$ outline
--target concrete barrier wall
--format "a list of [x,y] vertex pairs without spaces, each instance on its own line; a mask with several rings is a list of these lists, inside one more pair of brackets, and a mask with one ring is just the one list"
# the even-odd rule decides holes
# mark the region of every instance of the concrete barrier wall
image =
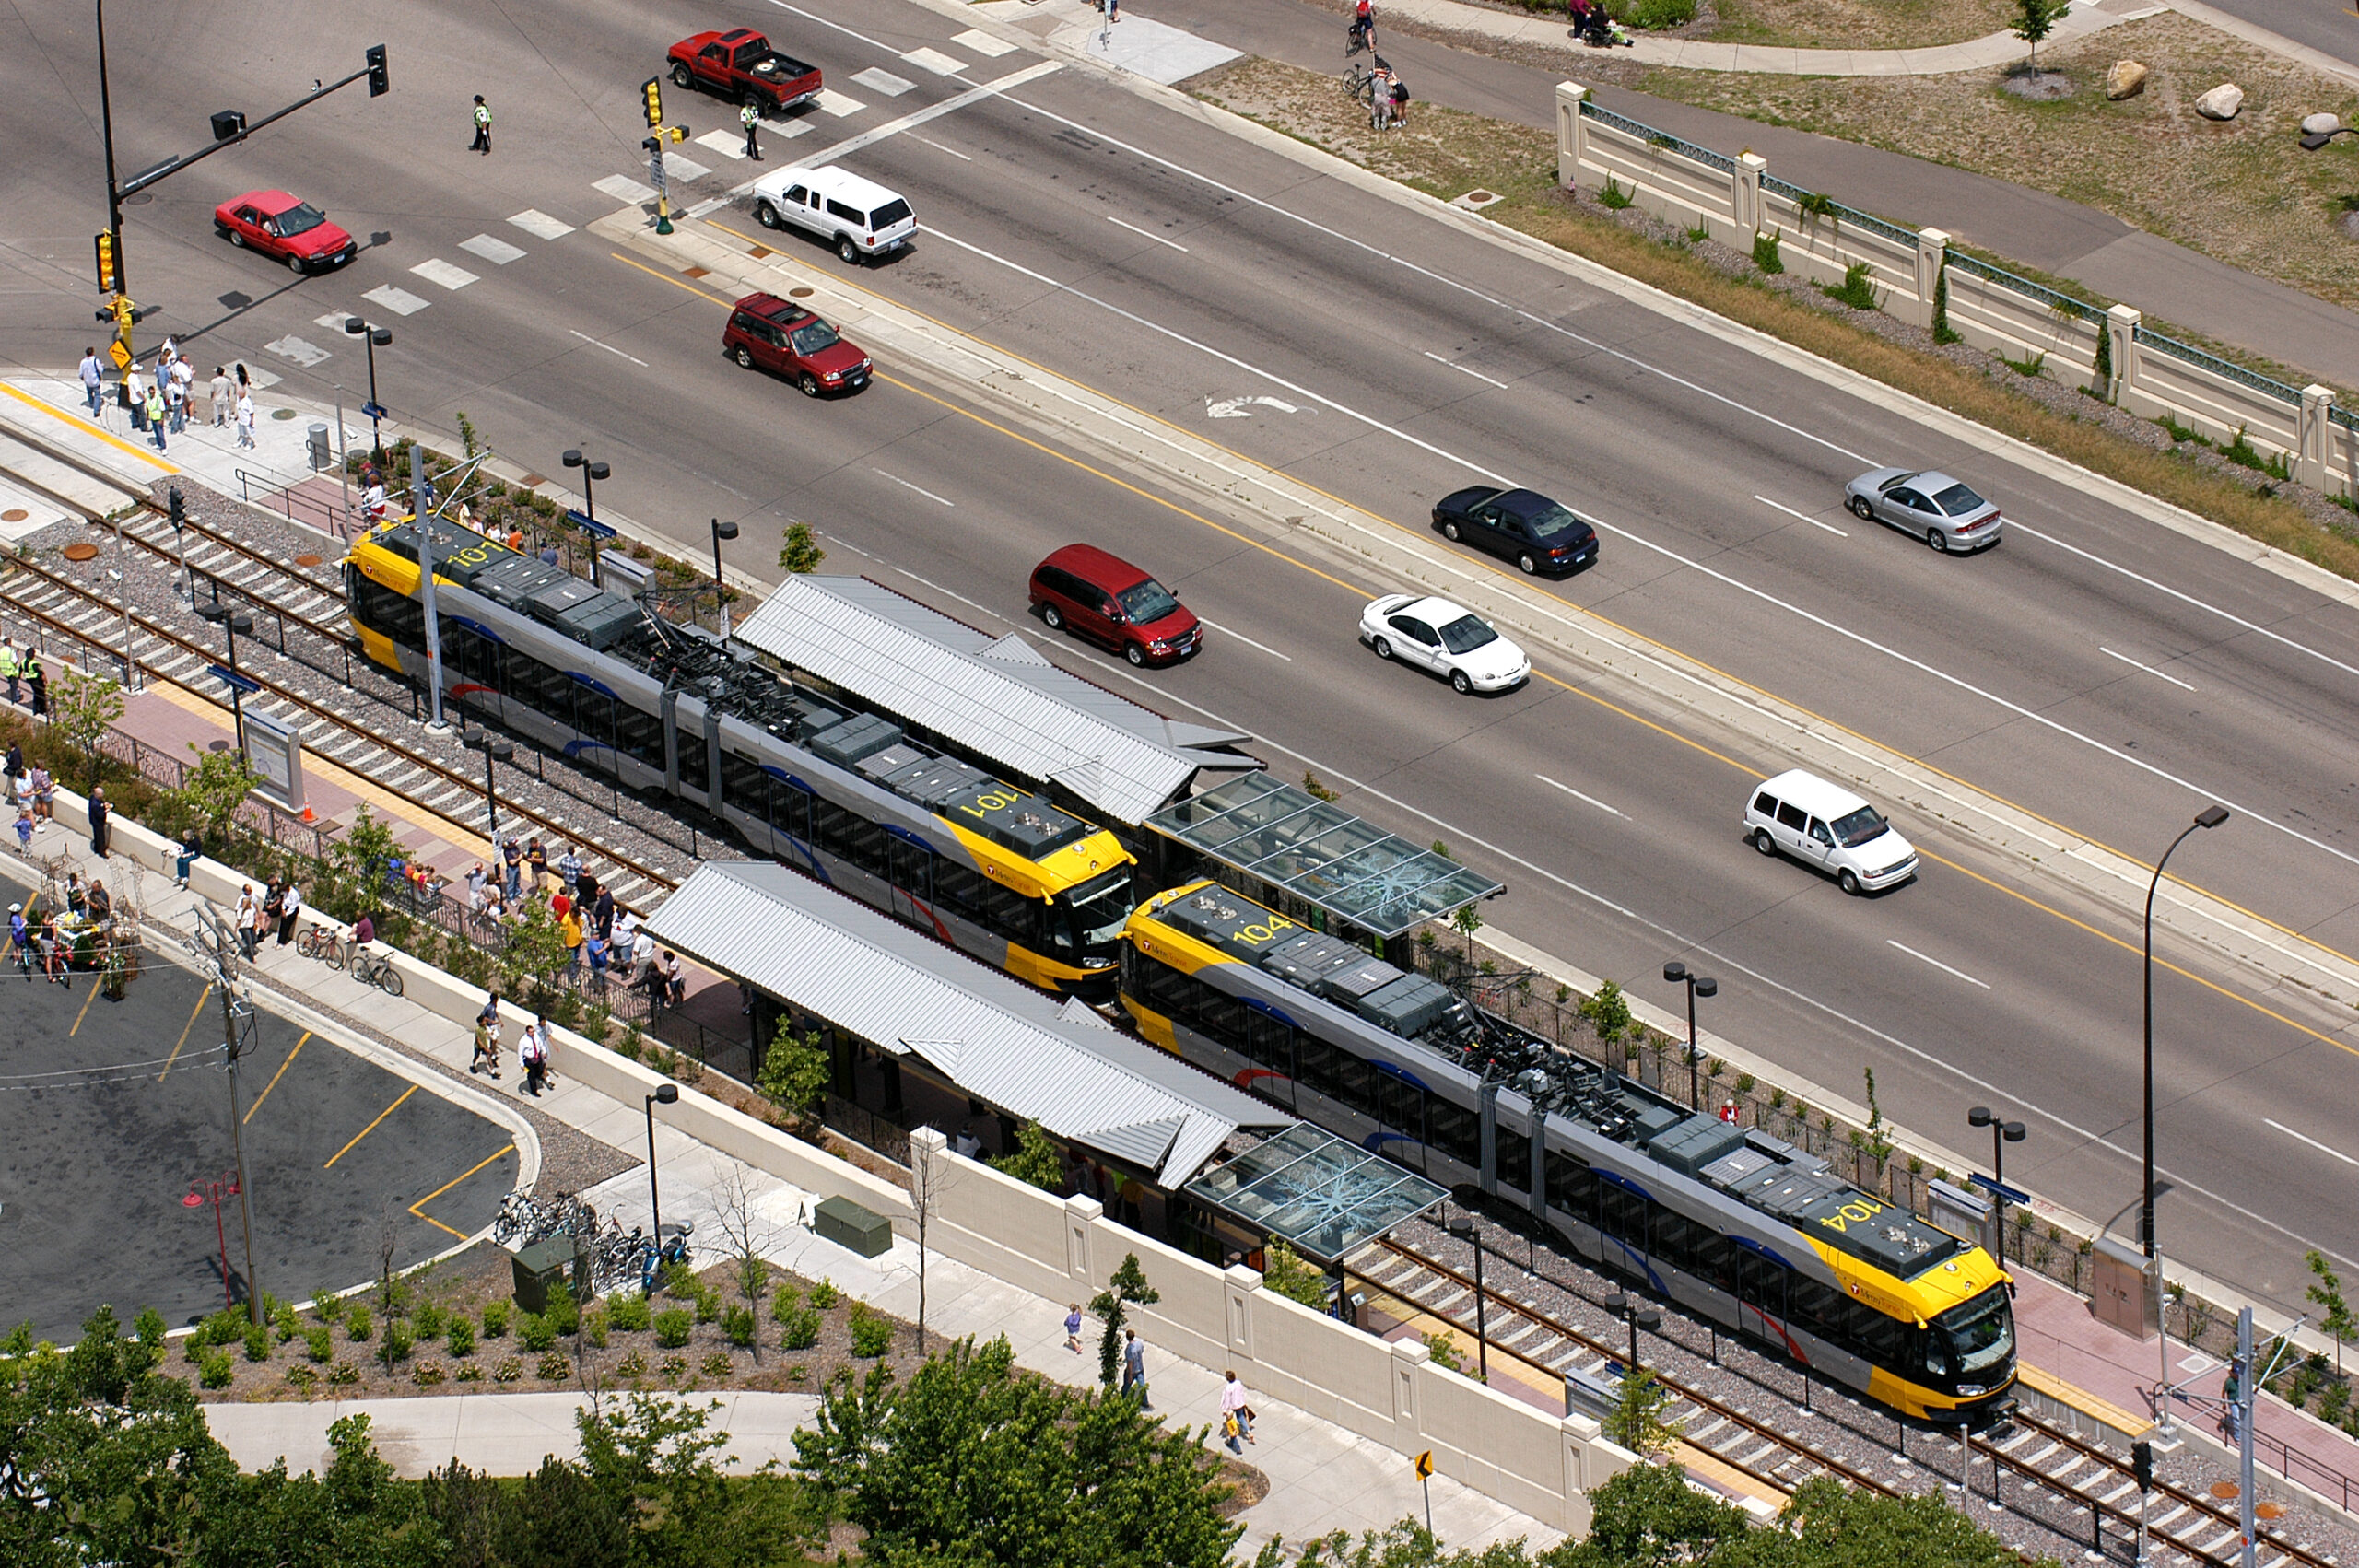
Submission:
[[2252,445],[2265,454],[2294,456],[2300,449],[2300,410],[2262,391],[2225,378],[2158,349],[2148,341],[2141,345],[2137,382],[2123,389],[2120,404],[2132,412],[2151,418],[2168,414],[2207,439],[2224,444],[2235,439],[2241,426]]
[[1949,325],[1969,344],[2019,361],[2046,353],[2048,375],[2064,384],[2092,385],[2101,327],[2073,315],[2060,315],[2037,300],[1953,263],[1947,270],[1947,317]]

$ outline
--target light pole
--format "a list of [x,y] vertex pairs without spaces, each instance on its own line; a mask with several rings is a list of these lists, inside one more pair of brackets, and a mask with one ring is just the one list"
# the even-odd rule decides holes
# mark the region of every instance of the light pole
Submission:
[[723,521],[716,517],[711,521],[715,571],[717,617],[722,636],[727,636],[730,629],[722,572],[722,544],[724,540],[733,540],[739,536],[738,525],[733,521]]
[[645,1111],[647,1121],[651,1216],[651,1228],[658,1269],[662,1262],[663,1243],[657,1176],[656,1149],[652,1111],[655,1104],[672,1105],[679,1099],[679,1090],[675,1083],[667,1082],[658,1086],[654,1092],[645,1096]]
[[496,851],[498,847],[498,824],[494,771],[494,762],[512,760],[514,748],[511,741],[481,730],[463,737],[462,743],[464,747],[481,752],[485,758],[486,794],[489,830]]
[[393,336],[389,329],[371,326],[359,317],[346,317],[344,325],[347,334],[363,337],[366,346],[370,390],[369,401],[363,411],[371,419],[373,460],[381,471],[385,459],[378,425],[385,412],[379,400],[374,358],[375,347],[391,345]]
[[185,1209],[196,1209],[211,1205],[217,1217],[217,1238],[223,1272],[226,1308],[236,1305],[231,1282],[232,1278],[226,1243],[226,1229],[221,1208],[227,1198],[240,1194],[241,1185],[233,1171],[216,1178],[192,1181],[190,1190],[181,1201]]
[[1686,989],[1688,1024],[1687,1056],[1691,1080],[1691,1107],[1701,1111],[1696,1001],[1697,997],[1711,998],[1717,995],[1717,980],[1711,977],[1691,974],[1683,962],[1674,960],[1665,964],[1662,976],[1667,982],[1684,983]]
[[1474,1221],[1470,1217],[1453,1222],[1449,1227],[1451,1235],[1473,1246],[1474,1257],[1474,1288],[1477,1321],[1478,1356],[1478,1372],[1480,1380],[1487,1385],[1487,1341],[1485,1303],[1486,1293],[1484,1282],[1484,1246]]
[[2143,1141],[2141,1232],[2144,1253],[2154,1274],[2161,1370],[2156,1401],[2161,1412],[2161,1426],[2165,1438],[2175,1437],[2167,1391],[2170,1386],[2170,1355],[2166,1319],[2167,1299],[2164,1284],[2164,1267],[2158,1247],[2154,1207],[2156,1198],[2153,1002],[2153,910],[2163,871],[2172,854],[2196,829],[2212,829],[2230,820],[2230,811],[2215,803],[2199,812],[2189,827],[2181,831],[2156,863],[2145,905],[2142,978]]
[[[569,469],[581,469],[583,476],[584,514],[592,523],[595,522],[594,499],[594,482],[608,479],[611,471],[607,462],[588,461],[581,450],[569,448],[562,455],[563,465]],[[591,580],[593,586],[601,586],[598,562],[597,535],[594,529],[590,531]]]
[[1993,1199],[1997,1225],[2000,1261],[2004,1262],[2005,1220],[2005,1187],[2003,1179],[2003,1143],[2024,1141],[2027,1130],[2022,1122],[2004,1122],[1996,1117],[1988,1106],[1976,1106],[1969,1110],[1969,1125],[1977,1129],[1989,1127],[1993,1140]]
[[240,632],[251,634],[254,627],[251,614],[219,603],[197,606],[197,615],[209,623],[222,626],[225,629],[232,700],[235,734],[241,756],[244,755],[246,743],[242,720],[241,691],[238,679],[236,639]]
[[1638,1336],[1641,1329],[1650,1332],[1656,1331],[1661,1326],[1661,1314],[1656,1308],[1624,1293],[1620,1293],[1607,1298],[1602,1305],[1609,1313],[1625,1319],[1629,1328],[1629,1352],[1625,1376],[1636,1376],[1640,1370],[1638,1352]]

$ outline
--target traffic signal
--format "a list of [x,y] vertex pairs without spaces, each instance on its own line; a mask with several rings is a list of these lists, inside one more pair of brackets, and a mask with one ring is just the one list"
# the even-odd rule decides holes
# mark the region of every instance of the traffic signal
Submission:
[[[111,231],[101,231],[95,236],[95,273],[98,291],[103,294],[114,294],[119,284],[114,236]],[[107,319],[102,312],[100,320]]]
[[371,46],[366,51],[365,59],[369,76],[369,89],[370,97],[382,96],[389,91],[388,51],[384,44]]
[[650,129],[660,129],[663,122],[661,92],[662,77],[649,79],[642,84],[645,121]]
[[2132,1443],[2133,1477],[2141,1492],[2151,1492],[2154,1488],[2153,1447],[2151,1443],[2143,1440]]
[[112,302],[111,311],[119,333],[127,338],[132,327],[145,313],[137,309],[131,298],[126,296],[117,296]]
[[688,135],[688,128],[684,125],[675,125],[666,129],[663,134],[674,144],[683,142]]
[[168,502],[169,521],[175,529],[182,527],[186,521],[184,498],[178,486],[168,489]]

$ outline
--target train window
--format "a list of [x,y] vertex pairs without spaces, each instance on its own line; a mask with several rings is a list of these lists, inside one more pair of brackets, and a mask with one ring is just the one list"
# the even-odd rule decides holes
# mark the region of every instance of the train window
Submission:
[[759,819],[767,819],[767,777],[756,764],[734,752],[724,749],[722,757],[722,805]]
[[1428,1095],[1417,1085],[1390,1074],[1379,1073],[1377,1079],[1379,1101],[1378,1121],[1383,1126],[1400,1131],[1422,1142],[1426,1138],[1425,1105]]
[[769,782],[769,821],[774,831],[805,841],[810,838],[813,795],[808,791],[771,777]]
[[1528,1189],[1531,1178],[1530,1170],[1531,1145],[1529,1137],[1500,1125],[1496,1133],[1494,1173],[1500,1184],[1520,1191]]
[[957,912],[971,913],[979,908],[981,879],[977,871],[947,860],[937,860],[934,872],[935,896],[938,902]]
[[829,853],[840,856],[845,854],[849,848],[851,826],[855,820],[851,813],[837,803],[823,797],[816,797],[811,804],[815,840],[820,848]]
[[559,724],[570,726],[573,716],[573,683],[559,671],[511,649],[508,664],[513,694]]
[[1787,1317],[1786,1291],[1788,1270],[1781,1266],[1755,1253],[1740,1251],[1737,1258],[1738,1293],[1742,1301],[1759,1309],[1773,1319],[1782,1321]]
[[1292,1077],[1294,1071],[1293,1029],[1285,1023],[1262,1012],[1250,1010],[1247,1021],[1248,1054],[1256,1066]]
[[1038,941],[1039,906],[1009,889],[987,880],[980,884],[980,923],[999,936],[1029,946]]
[[624,704],[620,706],[617,717],[617,744],[625,754],[660,771],[663,765],[663,736],[660,717]]
[[888,876],[886,847],[887,837],[880,825],[848,813],[846,858],[860,869],[880,877]]
[[1301,1083],[1322,1094],[1332,1094],[1336,1080],[1334,1063],[1339,1052],[1329,1044],[1307,1034],[1297,1041],[1296,1076]]
[[1599,1226],[1607,1235],[1620,1238],[1641,1252],[1649,1250],[1649,1200],[1625,1188],[1609,1185],[1600,1188]]
[[1473,1109],[1449,1102],[1438,1095],[1430,1095],[1427,1102],[1428,1122],[1428,1142],[1469,1168],[1478,1166],[1480,1158],[1480,1131],[1478,1116]]
[[1652,1234],[1649,1250],[1651,1255],[1677,1267],[1687,1267],[1696,1224],[1684,1216],[1661,1206],[1656,1206],[1651,1216]]
[[1862,1325],[1860,1351],[1878,1365],[1889,1367],[1900,1364],[1904,1355],[1908,1330],[1897,1320],[1878,1312],[1866,1314]]
[[1137,995],[1154,1010],[1180,1020],[1193,1022],[1199,1011],[1197,992],[1204,989],[1169,965],[1127,947],[1125,989]]
[[1732,1291],[1734,1287],[1733,1265],[1736,1249],[1729,1238],[1698,1224],[1691,1236],[1689,1272],[1724,1291]]
[[1374,1089],[1375,1070],[1367,1060],[1339,1049],[1333,1059],[1334,1087],[1329,1092],[1338,1103],[1356,1113],[1370,1116],[1375,1110]]
[[1790,1321],[1841,1344],[1848,1342],[1854,1330],[1846,1308],[1847,1298],[1840,1297],[1831,1286],[1798,1273],[1789,1281],[1788,1296]]
[[1546,1155],[1545,1170],[1548,1203],[1585,1221],[1594,1211],[1596,1181],[1594,1175],[1584,1162],[1573,1156],[1552,1152]]
[[710,758],[707,742],[700,730],[692,731],[685,724],[675,724],[680,776],[683,785],[699,791],[710,791]]
[[1218,1043],[1233,1051],[1241,1049],[1245,1041],[1247,1011],[1239,1001],[1209,987],[1199,984],[1197,993],[1196,1024],[1201,1030]]
[[[582,737],[610,747],[616,739],[616,705],[612,697],[582,686],[574,694],[574,728]],[[586,758],[614,768],[617,760],[611,753]]]

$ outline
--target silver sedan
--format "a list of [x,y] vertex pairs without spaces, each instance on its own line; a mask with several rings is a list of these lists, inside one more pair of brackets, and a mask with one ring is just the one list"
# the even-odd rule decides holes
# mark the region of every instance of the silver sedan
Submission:
[[1846,507],[1862,521],[1881,522],[1920,539],[1937,552],[1974,552],[1998,544],[2002,529],[2001,510],[1962,482],[1940,472],[1883,467],[1854,479],[1846,487]]

